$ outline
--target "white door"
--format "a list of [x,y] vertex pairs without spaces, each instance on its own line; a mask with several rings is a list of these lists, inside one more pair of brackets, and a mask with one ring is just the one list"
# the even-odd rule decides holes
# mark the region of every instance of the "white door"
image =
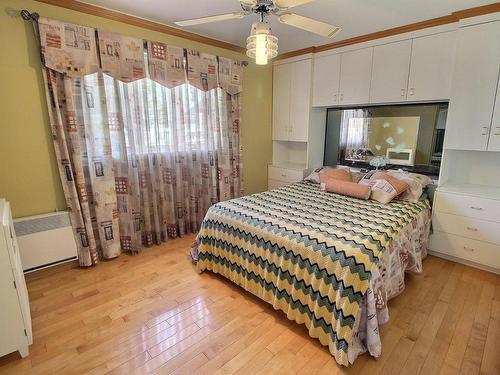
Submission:
[[448,100],[450,96],[453,67],[456,50],[457,32],[454,31],[417,38],[413,40],[407,99],[409,101],[436,100]]
[[336,105],[338,104],[338,94],[340,79],[340,74],[341,54],[332,55],[315,58],[314,63],[313,86],[313,105],[318,107]]
[[495,103],[493,118],[491,126],[489,141],[488,146],[488,151],[500,151],[500,78],[499,78],[497,86],[496,101],[496,105]]
[[500,22],[492,22],[483,24],[461,28],[458,33],[457,51],[452,81],[452,88],[446,128],[444,147],[452,149],[473,150],[486,150],[489,137],[498,78],[500,63]]
[[308,142],[308,135],[309,117],[311,105],[311,92],[312,70],[312,59],[308,59],[295,62],[290,64],[292,69],[291,80],[290,121],[290,130],[288,140],[293,141],[297,141]]
[[362,104],[369,104],[371,74],[373,53],[373,48],[366,48],[359,50],[346,52],[341,55],[341,71],[340,78],[339,101],[339,105]]
[[273,140],[288,140],[289,133],[290,107],[291,81],[291,72],[292,74],[291,64],[274,65],[273,74]]
[[374,47],[373,54],[373,63],[370,92],[370,103],[402,102],[406,100],[407,94],[406,92],[407,88],[410,62],[412,40],[405,40],[399,42],[391,43]]

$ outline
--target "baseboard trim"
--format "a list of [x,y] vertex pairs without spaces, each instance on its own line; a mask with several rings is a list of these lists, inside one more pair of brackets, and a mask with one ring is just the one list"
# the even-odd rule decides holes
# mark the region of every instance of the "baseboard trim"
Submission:
[[434,256],[448,260],[458,263],[460,263],[471,267],[480,269],[489,272],[494,273],[500,275],[500,269],[498,269],[481,264],[471,261],[453,256],[439,252],[431,250],[428,250],[428,254]]

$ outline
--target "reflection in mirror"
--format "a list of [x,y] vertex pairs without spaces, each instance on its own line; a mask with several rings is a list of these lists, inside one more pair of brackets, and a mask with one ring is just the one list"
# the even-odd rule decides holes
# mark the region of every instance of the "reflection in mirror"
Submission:
[[448,103],[440,104],[401,105],[346,109],[329,109],[328,113],[325,148],[325,165],[332,165],[337,164],[367,166],[374,157],[385,158],[389,167],[402,167],[408,169],[437,174],[440,166]]

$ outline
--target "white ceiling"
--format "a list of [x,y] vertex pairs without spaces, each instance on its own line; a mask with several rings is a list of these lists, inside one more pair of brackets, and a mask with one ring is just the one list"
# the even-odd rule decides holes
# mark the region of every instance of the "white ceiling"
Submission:
[[[447,15],[458,10],[494,3],[494,0],[317,0],[308,4],[294,8],[294,12],[342,27],[342,31],[333,39],[318,36],[280,23],[276,18],[272,17],[271,22],[273,32],[279,39],[279,53],[303,48],[320,45],[386,29]],[[175,21],[237,11],[241,10],[238,0],[85,0],[85,2],[172,26]],[[256,14],[243,19],[231,20],[183,28],[185,30],[244,47],[252,23],[258,19]]]

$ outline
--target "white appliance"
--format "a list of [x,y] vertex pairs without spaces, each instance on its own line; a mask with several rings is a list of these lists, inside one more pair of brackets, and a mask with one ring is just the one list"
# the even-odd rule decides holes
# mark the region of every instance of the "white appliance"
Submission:
[[77,259],[77,249],[67,210],[66,211],[21,218],[14,220],[14,225],[16,232],[24,271],[28,272],[56,264]]
[[19,351],[20,355],[25,358],[28,354],[28,346],[33,343],[30,311],[28,294],[24,277],[9,204],[5,199],[0,199],[0,299],[1,303],[0,314],[0,357],[15,351]]

